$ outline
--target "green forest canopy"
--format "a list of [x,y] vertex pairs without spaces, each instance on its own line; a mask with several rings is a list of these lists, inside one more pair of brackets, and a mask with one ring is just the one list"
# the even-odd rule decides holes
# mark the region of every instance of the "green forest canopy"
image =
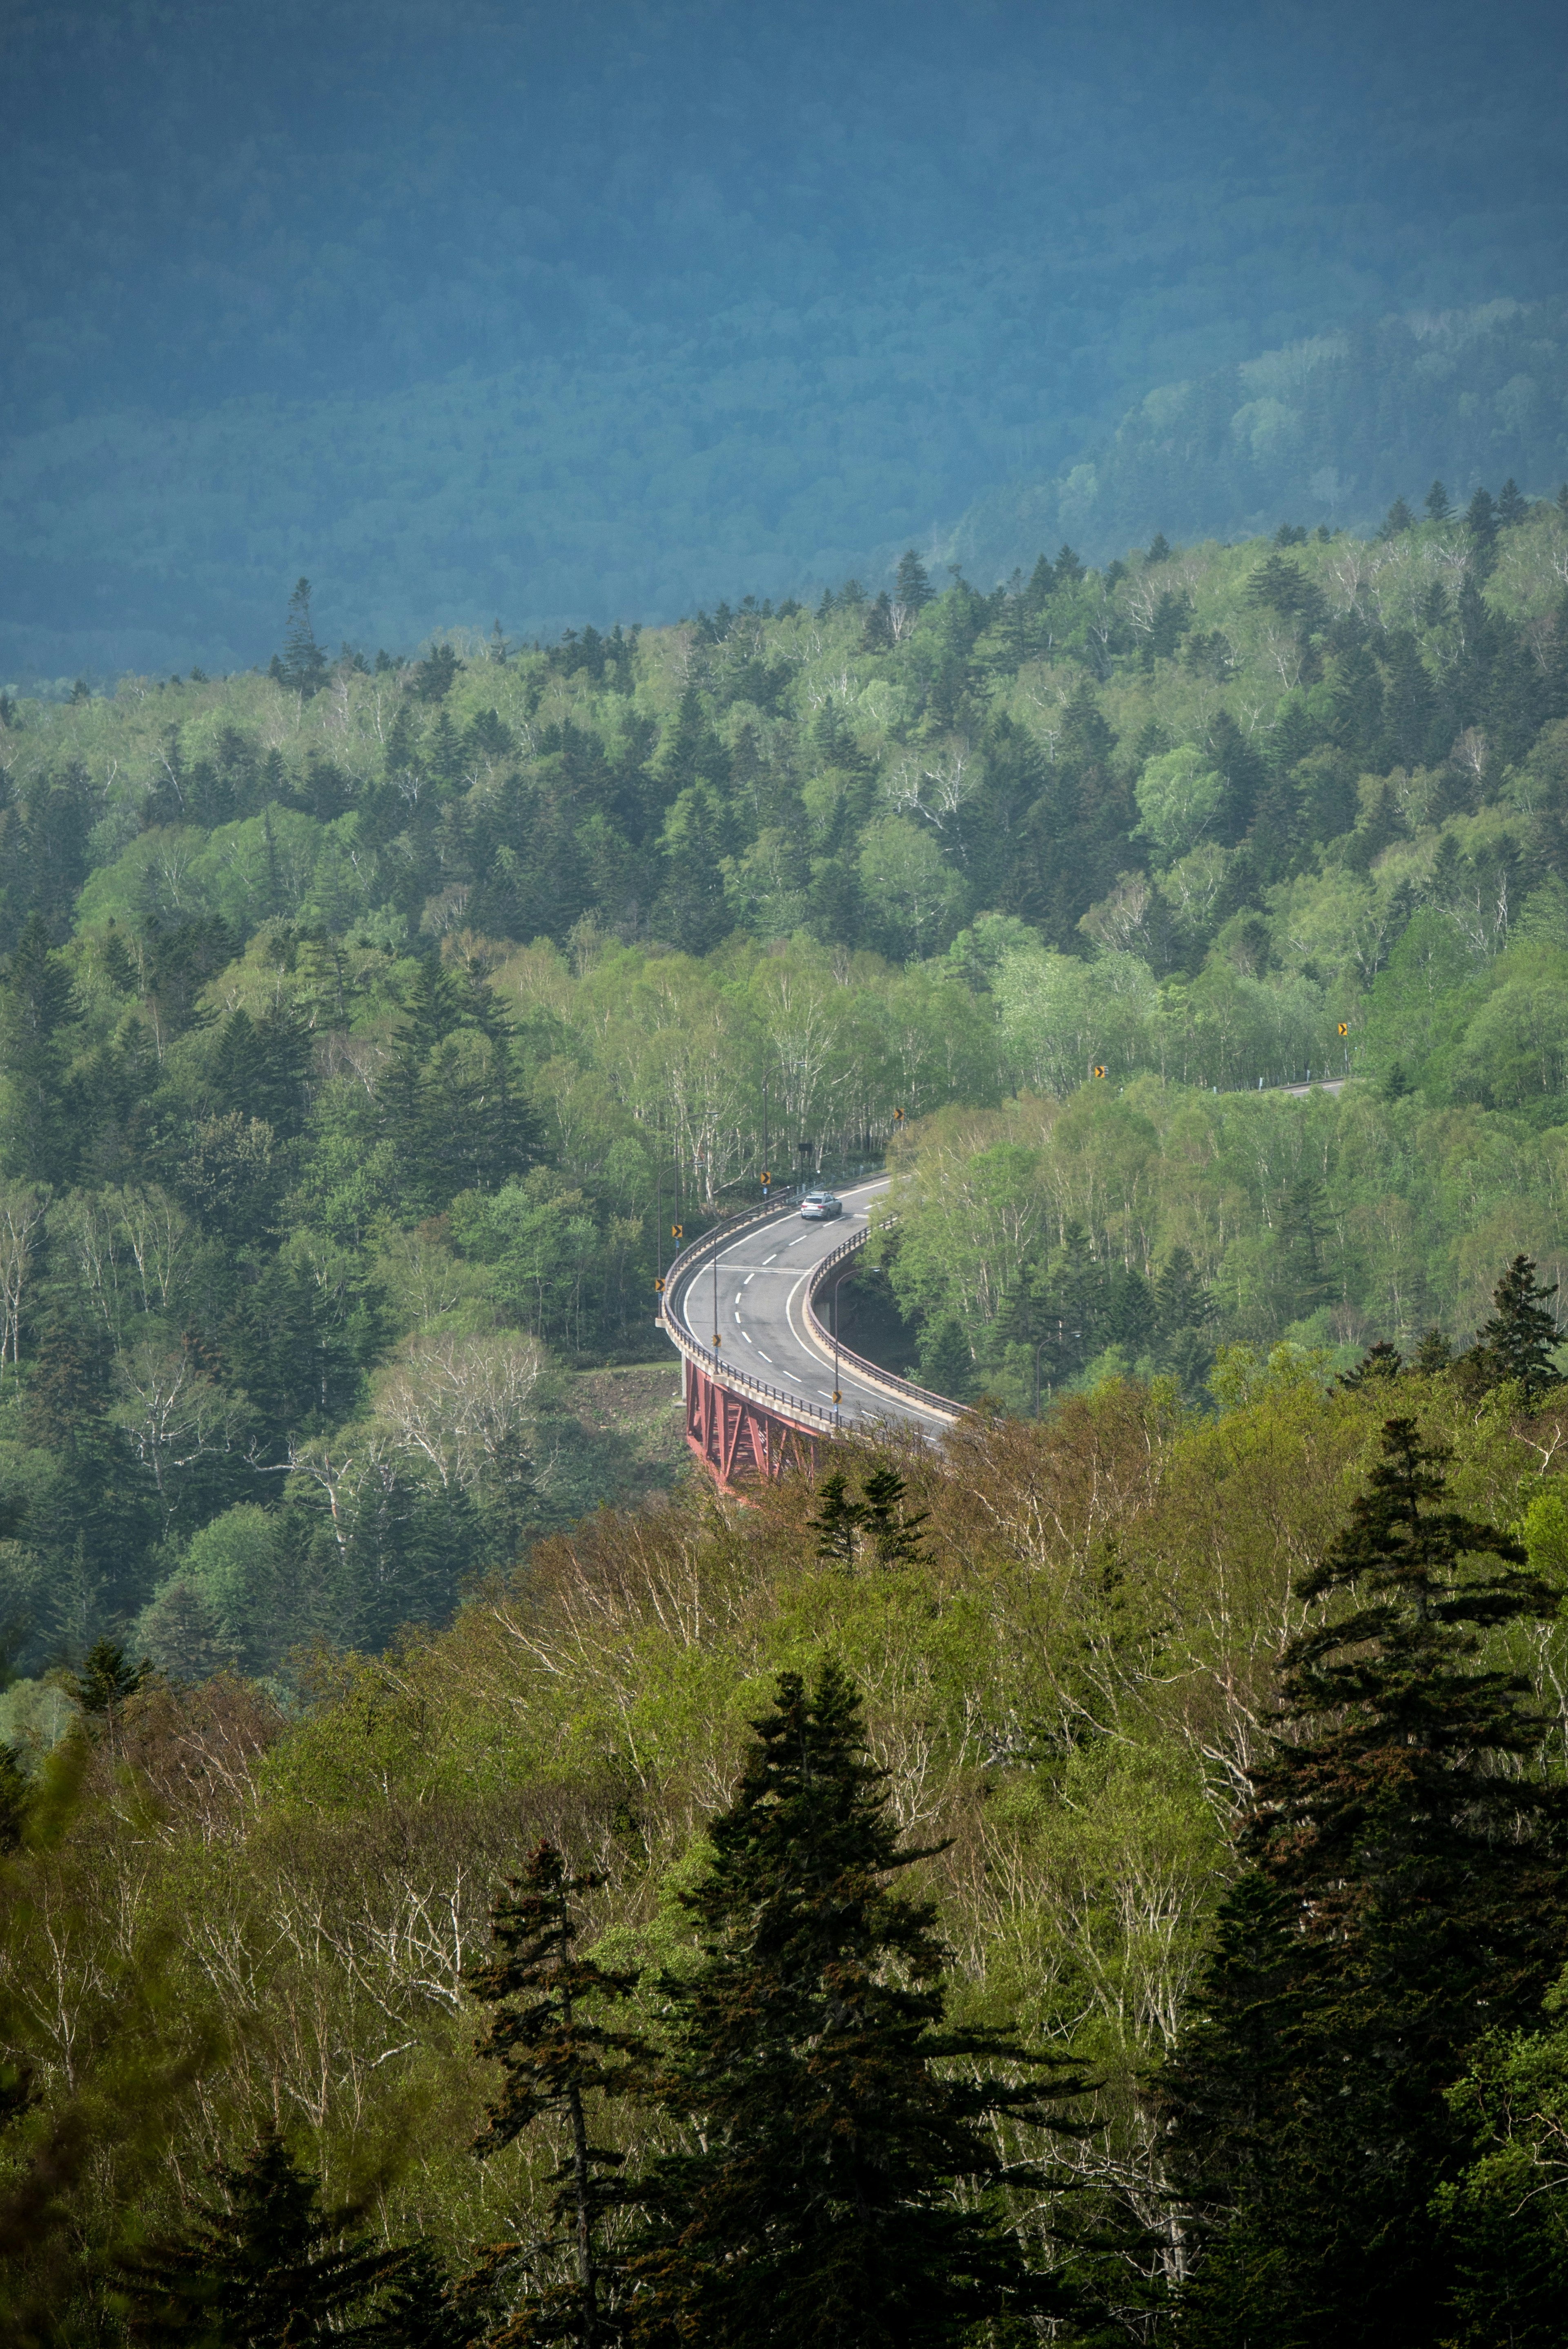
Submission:
[[[273,674],[124,680],[112,696],[3,707],[0,1480],[26,1508],[1,1557],[11,1657],[28,1676],[116,1628],[180,1671],[227,1658],[273,1673],[302,1638],[380,1648],[400,1621],[446,1619],[466,1576],[500,1568],[605,1490],[565,1422],[562,1379],[573,1367],[648,1356],[648,1300],[670,1222],[751,1197],[767,1133],[841,1164],[879,1155],[906,1110],[891,1220],[878,1235],[894,1355],[956,1395],[987,1392],[1013,1408],[1115,1369],[1169,1370],[1199,1396],[1222,1345],[1297,1343],[1348,1365],[1369,1341],[1474,1330],[1500,1267],[1521,1250],[1563,1272],[1568,957],[1568,513],[1505,488],[1454,514],[1439,487],[1370,540],[1300,529],[1237,547],[1152,545],[1096,572],[1064,548],[989,595],[931,582],[912,554],[884,596],[847,585],[813,608],[722,607],[670,629],[573,633],[543,649],[450,636],[411,663],[322,650],[302,593]],[[1302,1102],[1279,1088],[1310,1071],[1351,1081]]]

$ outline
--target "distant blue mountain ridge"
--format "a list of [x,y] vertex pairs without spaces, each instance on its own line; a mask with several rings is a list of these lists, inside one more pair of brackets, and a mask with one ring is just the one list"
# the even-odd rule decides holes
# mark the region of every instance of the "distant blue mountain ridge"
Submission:
[[1274,531],[1282,522],[1371,531],[1399,496],[1417,507],[1435,479],[1460,505],[1481,484],[1495,492],[1511,477],[1529,495],[1552,494],[1568,475],[1568,299],[1526,305],[1502,298],[1474,308],[1411,313],[1302,340],[1238,365],[1153,389],[1130,409],[1113,434],[1071,467],[1049,478],[1006,482],[977,500],[930,550],[983,586],[1068,542],[1087,561],[1100,563],[1161,531],[1170,538],[1236,540]]
[[[631,520],[624,545],[602,498],[605,419],[584,419],[576,448],[556,448],[538,481],[539,440],[506,417],[510,398],[465,378],[390,395],[374,413],[361,404],[291,413],[263,398],[183,421],[129,416],[98,440],[81,424],[36,437],[4,471],[15,506],[40,517],[28,568],[45,574],[59,561],[53,626],[0,621],[0,678],[30,692],[65,693],[78,668],[100,681],[121,670],[247,667],[257,657],[255,615],[266,576],[291,580],[304,561],[343,585],[330,598],[329,635],[411,651],[430,627],[486,626],[496,604],[505,627],[548,634],[584,616],[661,624],[729,593],[815,597],[853,574],[874,590],[913,542],[934,567],[954,563],[983,588],[1068,543],[1094,564],[1151,539],[1233,541],[1294,523],[1372,531],[1398,496],[1418,507],[1434,478],[1462,505],[1478,484],[1549,496],[1568,475],[1568,297],[1402,314],[1316,336],[1145,394],[1110,433],[1060,472],[998,483],[947,523],[890,512],[890,535],[868,548],[803,533],[814,552],[803,560],[774,537],[760,549],[717,509],[688,515],[691,537],[649,560]],[[69,610],[95,535],[107,529],[127,570],[168,561],[169,543],[190,528],[186,588],[204,607],[181,631],[152,597],[157,626],[95,628],[91,597]],[[259,500],[245,558],[181,519],[183,484],[194,476],[217,502]],[[546,558],[555,562],[559,617],[529,609],[530,573]],[[844,419],[859,463],[875,464],[873,414]],[[562,539],[576,555],[550,557],[528,525],[535,507]],[[402,466],[403,501],[385,497],[377,475]],[[355,564],[383,583],[379,598],[355,593]],[[635,507],[634,452],[623,447],[627,509]],[[336,514],[322,511],[321,477],[343,501]],[[439,471],[440,493],[423,488],[421,463]]]

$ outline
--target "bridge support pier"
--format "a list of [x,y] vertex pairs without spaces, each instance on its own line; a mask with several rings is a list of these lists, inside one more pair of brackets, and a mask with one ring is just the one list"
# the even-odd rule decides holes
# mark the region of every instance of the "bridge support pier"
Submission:
[[717,1384],[689,1355],[685,1361],[686,1440],[692,1453],[722,1488],[746,1476],[775,1482],[789,1465],[804,1469],[809,1475],[816,1472],[817,1438],[742,1392]]

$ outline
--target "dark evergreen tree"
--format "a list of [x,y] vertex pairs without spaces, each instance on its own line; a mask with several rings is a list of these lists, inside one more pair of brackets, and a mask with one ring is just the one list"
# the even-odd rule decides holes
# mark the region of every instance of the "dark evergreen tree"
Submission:
[[1382,1454],[1341,1535],[1296,1589],[1318,1617],[1286,1647],[1280,1671],[1280,1732],[1252,1775],[1253,1803],[1238,1838],[1243,1874],[1222,1904],[1212,1960],[1164,2087],[1175,2182],[1209,2248],[1183,2297],[1181,2338],[1200,2349],[1240,2349],[1264,2326],[1270,2343],[1423,2349],[1442,2338],[1449,2278],[1431,2200],[1465,2157],[1464,2133],[1447,2099],[1475,2043],[1528,2021],[1559,1968],[1568,1917],[1568,1789],[1526,1766],[1543,1733],[1523,1679],[1480,1658],[1481,1639],[1500,1625],[1555,1611],[1555,1594],[1525,1572],[1525,1551],[1499,1527],[1449,1506],[1440,1451],[1427,1449],[1413,1421],[1389,1420]]
[[[620,2267],[604,2244],[604,2221],[637,2199],[624,2177],[624,2155],[592,2139],[590,2100],[636,2093],[646,2081],[646,2049],[638,2035],[598,2020],[604,2008],[624,2005],[636,1986],[635,1972],[607,1969],[575,1952],[581,1901],[606,1881],[600,1874],[572,1874],[557,1847],[543,1839],[492,1909],[491,1936],[500,1954],[472,1967],[466,1977],[470,1994],[497,2010],[477,2048],[481,2058],[500,2064],[504,2080],[474,2148],[483,2158],[503,2148],[541,2120],[554,2125],[562,2143],[562,2156],[548,2179],[555,2234],[530,2249],[529,2280],[500,2339],[521,2345],[571,2341],[583,2349],[606,2349],[623,2337],[615,2311]],[[539,2278],[541,2262],[565,2263],[566,2276]],[[515,2260],[515,2247],[503,2247],[494,2267]]]
[[0,1138],[0,1165],[26,1179],[60,1185],[69,1180],[80,1154],[83,1107],[70,1081],[70,1057],[78,1030],[67,960],[52,947],[42,916],[35,912],[25,924],[0,982],[0,1073],[7,1081],[7,1113]]
[[110,1718],[128,1699],[139,1692],[146,1683],[151,1669],[147,1658],[132,1666],[121,1648],[106,1637],[98,1640],[88,1651],[78,1673],[72,1678],[71,1693],[86,1716]]
[[1497,521],[1501,527],[1511,527],[1526,519],[1530,511],[1529,503],[1520,491],[1514,479],[1511,475],[1504,483],[1497,502]]
[[880,653],[891,648],[894,641],[891,600],[884,589],[868,609],[862,629],[861,650],[868,653]]
[[[402,2264],[385,2289],[375,2316],[357,2336],[375,2344],[377,2349],[500,2349],[513,2337],[515,2326],[496,2327],[492,2272],[488,2263],[474,2274],[454,2282],[427,2245],[418,2244],[407,2249]],[[354,2327],[333,2334],[335,2340],[356,2338]]]
[[1387,541],[1404,533],[1415,525],[1415,516],[1405,500],[1399,496],[1391,505],[1378,532],[1379,537]]
[[1563,1381],[1552,1359],[1560,1341],[1557,1319],[1548,1306],[1558,1288],[1536,1282],[1534,1263],[1522,1253],[1511,1261],[1494,1291],[1494,1314],[1480,1330],[1474,1347],[1464,1360],[1468,1374],[1483,1387],[1506,1381],[1519,1384],[1530,1404]]
[[920,1377],[929,1390],[957,1402],[968,1400],[975,1374],[973,1348],[962,1321],[951,1313],[932,1323],[922,1334],[919,1359]]
[[1438,698],[1433,682],[1421,659],[1416,639],[1408,630],[1395,630],[1388,638],[1384,719],[1387,747],[1396,762],[1409,769],[1421,763],[1431,754]]
[[269,2134],[241,2162],[214,2168],[220,2198],[199,2205],[182,2234],[127,2265],[125,2285],[132,2306],[131,2338],[150,2344],[187,2341],[207,2349],[307,2349],[346,2339],[384,2339],[369,2313],[374,2297],[405,2270],[407,2251],[377,2243],[358,2230],[358,2212],[323,2207],[318,2178],[292,2157],[281,2137]]
[[1290,1185],[1284,1199],[1279,1222],[1280,1247],[1285,1262],[1287,1288],[1283,1309],[1287,1318],[1305,1318],[1329,1300],[1335,1289],[1327,1269],[1329,1230],[1322,1178],[1304,1170]]
[[685,1901],[702,1939],[696,1969],[665,1981],[672,2048],[661,2101],[696,2134],[653,2166],[649,2220],[637,2246],[628,2335],[639,2347],[692,2339],[711,2349],[838,2344],[856,2349],[916,2349],[970,2338],[970,2327],[1066,2314],[1068,2295],[1047,2277],[1028,2271],[998,2197],[1006,2187],[1048,2183],[1036,2167],[1008,2168],[996,2127],[1061,2128],[1060,2107],[1084,2083],[1047,2068],[1024,2047],[988,2029],[955,2029],[945,2021],[944,1966],[933,1904],[899,1893],[891,1880],[925,1854],[898,1846],[882,1773],[866,1761],[856,1691],[831,1662],[810,1689],[794,1674],[779,1679],[776,1709],[758,1721],[732,1806],[711,1824],[712,1869]]
[[435,645],[428,657],[415,667],[407,688],[421,702],[438,705],[444,703],[458,676],[467,667],[449,643]]
[[287,689],[310,697],[325,684],[328,667],[325,655],[315,637],[311,609],[313,591],[309,579],[302,576],[296,583],[289,601],[283,657],[274,672]]
[[1214,1363],[1214,1349],[1207,1329],[1212,1306],[1191,1255],[1184,1247],[1176,1247],[1157,1276],[1153,1287],[1155,1357],[1160,1369],[1179,1378],[1185,1393],[1196,1394],[1202,1387]]
[[1145,564],[1152,567],[1170,559],[1171,549],[1162,532],[1157,532],[1146,553]]
[[926,569],[914,551],[911,549],[904,554],[898,564],[893,592],[893,601],[911,611],[916,611],[933,600],[934,594]]
[[421,963],[394,1042],[394,1059],[381,1098],[383,1126],[397,1150],[409,1195],[437,1212],[464,1189],[490,1190],[525,1171],[532,1154],[531,1124],[513,1066],[512,1030],[482,973],[468,978],[430,960]]
[[1353,1391],[1369,1385],[1383,1385],[1398,1378],[1403,1368],[1403,1357],[1390,1341],[1379,1340],[1372,1345],[1353,1370],[1339,1375],[1336,1383],[1342,1389]]
[[1053,568],[1048,559],[1042,553],[1037,558],[1025,589],[1025,603],[1031,615],[1037,616],[1055,591],[1057,582]]
[[1434,480],[1424,502],[1425,511],[1429,521],[1439,523],[1447,519],[1453,510],[1446,489],[1440,480]]
[[15,1746],[0,1741],[0,1856],[15,1850],[22,1841],[33,1799],[32,1783],[23,1765],[22,1755]]
[[1484,577],[1495,562],[1499,523],[1496,505],[1489,492],[1482,487],[1477,487],[1464,516],[1465,525],[1470,535],[1476,565]]
[[1431,1325],[1423,1335],[1412,1360],[1411,1368],[1421,1375],[1434,1375],[1449,1368],[1453,1359],[1452,1349],[1446,1334],[1438,1325]]
[[861,1529],[867,1513],[861,1504],[848,1497],[846,1475],[836,1469],[821,1478],[817,1487],[817,1512],[805,1520],[817,1535],[816,1556],[823,1561],[851,1568],[859,1553]]
[[891,1464],[883,1464],[869,1472],[863,1480],[861,1531],[875,1562],[882,1565],[923,1563],[925,1557],[921,1528],[928,1522],[929,1511],[905,1512],[906,1488],[904,1480]]

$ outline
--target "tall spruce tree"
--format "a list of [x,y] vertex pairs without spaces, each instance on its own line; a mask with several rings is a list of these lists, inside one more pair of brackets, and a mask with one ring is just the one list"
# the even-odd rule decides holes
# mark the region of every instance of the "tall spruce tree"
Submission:
[[328,2341],[377,2339],[392,2349],[408,2336],[377,2325],[368,2312],[377,2294],[400,2276],[410,2261],[407,2251],[376,2243],[356,2228],[356,2212],[324,2208],[317,2177],[296,2162],[279,2136],[268,2135],[241,2162],[214,2168],[220,2198],[199,2206],[182,2234],[127,2265],[132,2340],[149,2344],[187,2341],[204,2349],[311,2349]]
[[919,1564],[925,1559],[922,1530],[930,1516],[927,1511],[908,1512],[904,1506],[907,1490],[904,1479],[891,1464],[883,1464],[866,1474],[862,1487],[862,1533],[876,1562],[882,1565]]
[[1535,1403],[1547,1390],[1563,1382],[1552,1359],[1560,1340],[1556,1317],[1548,1308],[1557,1286],[1538,1283],[1534,1262],[1521,1253],[1509,1266],[1493,1292],[1494,1313],[1478,1334],[1475,1346],[1462,1361],[1470,1379],[1484,1388],[1507,1381],[1520,1385],[1527,1403]]
[[[555,2123],[563,2138],[562,2156],[548,2178],[557,2234],[530,2250],[529,2271],[545,2277],[525,2288],[500,2340],[518,2345],[573,2341],[584,2349],[605,2349],[623,2336],[614,2310],[619,2266],[603,2249],[603,2220],[635,2198],[623,2176],[624,2155],[592,2140],[589,2099],[620,2096],[640,2085],[645,2071],[644,2042],[597,2019],[598,2010],[627,2001],[637,1982],[635,1972],[607,1969],[573,1951],[581,1929],[574,1907],[605,1880],[598,1874],[572,1875],[559,1849],[544,1839],[492,1910],[492,1935],[500,1954],[468,1973],[469,1992],[498,2010],[479,2046],[480,2056],[500,2065],[504,2082],[474,2148],[483,2158],[510,2144],[539,2120]],[[512,2262],[518,2247],[502,2245],[491,2261],[499,2275]],[[547,2265],[567,2261],[570,2274],[551,2280]]]
[[817,1535],[816,1556],[824,1562],[852,1567],[861,1545],[861,1532],[865,1515],[863,1505],[849,1497],[847,1481],[842,1472],[835,1471],[823,1477],[818,1488],[816,1513],[805,1520]]
[[1195,2349],[1234,2349],[1266,2337],[1274,2349],[1324,2343],[1422,2349],[1441,2339],[1449,2283],[1432,2198],[1463,2164],[1464,2131],[1447,2100],[1474,2044],[1532,2020],[1561,1963],[1568,1925],[1568,1790],[1527,1767],[1542,1734],[1524,1682],[1480,1655],[1483,1635],[1521,1618],[1554,1613],[1555,1594],[1522,1569],[1526,1553],[1498,1527],[1449,1506],[1440,1451],[1426,1447],[1412,1420],[1387,1422],[1381,1454],[1343,1533],[1296,1590],[1324,1611],[1282,1659],[1280,1732],[1253,1778],[1253,1803],[1238,1839],[1243,1872],[1222,1908],[1210,1968],[1165,2085],[1173,2178],[1209,2247],[1182,2296],[1181,2336]]
[[1065,2313],[1067,2292],[1048,2276],[1030,2272],[1000,2204],[1005,2188],[1047,2183],[1037,2168],[1007,2166],[996,2128],[1063,2128],[1058,2106],[1086,2085],[1065,2071],[1020,2079],[1041,2060],[1000,2033],[946,2023],[944,1950],[931,1904],[896,1891],[890,1879],[927,1854],[898,1845],[882,1773],[866,1761],[858,1696],[847,1675],[829,1662],[810,1689],[795,1674],[779,1678],[776,1709],[757,1722],[734,1803],[709,1828],[714,1864],[686,1903],[701,1933],[701,1961],[662,1985],[670,2009],[671,2054],[660,2098],[692,2134],[653,2167],[649,2219],[637,2246],[628,2332],[638,2346],[701,2341],[705,2348],[914,2349],[966,2339],[973,2325]]
[[307,577],[300,576],[289,598],[283,657],[274,672],[288,689],[311,697],[325,684],[328,671],[325,655],[315,638],[311,611],[313,589]]

